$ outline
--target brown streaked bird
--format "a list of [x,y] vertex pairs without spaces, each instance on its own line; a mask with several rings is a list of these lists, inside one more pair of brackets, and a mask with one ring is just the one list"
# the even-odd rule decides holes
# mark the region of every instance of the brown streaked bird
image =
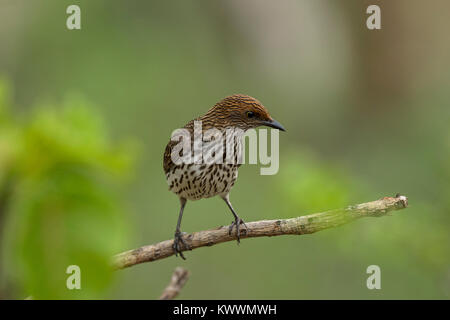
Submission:
[[[179,141],[172,140],[167,144],[164,155],[163,166],[167,181],[169,185],[169,190],[173,192],[179,197],[181,206],[175,233],[173,247],[175,254],[185,258],[181,250],[181,244],[190,249],[184,239],[180,227],[183,213],[187,200],[195,200],[219,196],[224,200],[234,216],[234,220],[229,228],[229,235],[236,226],[237,241],[240,242],[240,225],[245,223],[236,213],[231,204],[229,194],[238,176],[238,171],[237,150],[241,147],[242,141],[241,136],[235,139],[233,137],[234,163],[185,163],[175,164],[172,160],[172,152]],[[194,128],[194,121],[201,121],[202,132],[214,128],[225,134],[226,129],[241,129],[243,133],[249,129],[261,126],[266,126],[285,131],[282,125],[271,117],[265,107],[256,99],[246,95],[236,94],[225,98],[216,104],[202,116],[188,122],[184,127],[193,138]],[[226,150],[224,146],[224,160],[226,156]]]

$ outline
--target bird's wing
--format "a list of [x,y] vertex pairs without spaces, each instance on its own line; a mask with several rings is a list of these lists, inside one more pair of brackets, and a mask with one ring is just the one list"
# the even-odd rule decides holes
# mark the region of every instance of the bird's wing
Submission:
[[[172,161],[171,157],[173,148],[180,142],[176,141],[170,140],[166,146],[163,159],[163,168],[165,173],[169,172],[173,167],[177,166]],[[188,129],[191,134],[191,138],[193,135],[194,121],[195,119],[187,123],[183,128]],[[190,142],[193,144],[193,141]]]
[[165,173],[167,174],[175,165],[172,161],[171,158],[172,148],[179,142],[173,141],[169,141],[169,142],[166,146],[163,159],[163,168]]

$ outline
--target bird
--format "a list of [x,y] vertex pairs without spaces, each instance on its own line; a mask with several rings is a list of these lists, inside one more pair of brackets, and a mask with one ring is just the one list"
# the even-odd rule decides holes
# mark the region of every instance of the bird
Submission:
[[[181,222],[185,206],[188,200],[191,201],[218,196],[223,199],[233,215],[234,220],[229,227],[228,232],[230,236],[235,226],[238,245],[240,243],[241,225],[247,230],[245,223],[237,214],[230,201],[230,192],[236,181],[240,164],[237,158],[238,151],[242,146],[242,135],[235,139],[228,139],[225,143],[232,143],[232,147],[228,152],[234,152],[232,163],[201,163],[192,161],[189,163],[173,161],[173,154],[178,141],[171,139],[166,146],[163,158],[163,167],[169,190],[177,195],[180,201],[180,209],[172,247],[176,256],[185,257],[182,252],[182,244],[186,250],[192,250],[183,237],[185,233],[181,231]],[[195,123],[200,121],[202,133],[212,128],[224,133],[228,129],[237,129],[244,133],[248,130],[261,126],[265,126],[284,131],[286,130],[279,122],[272,118],[266,108],[256,99],[250,96],[242,94],[235,94],[227,97],[218,102],[203,115],[188,122],[182,129],[189,133],[190,137],[194,136]],[[225,147],[223,155],[225,160],[228,151]],[[177,156],[187,155],[181,153]]]

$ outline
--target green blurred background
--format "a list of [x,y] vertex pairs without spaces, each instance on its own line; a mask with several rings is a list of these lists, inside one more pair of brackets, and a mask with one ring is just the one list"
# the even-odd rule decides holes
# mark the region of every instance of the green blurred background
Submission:
[[[442,0],[418,1],[246,0],[130,1],[0,0],[0,298],[22,299],[30,295],[36,298],[156,299],[161,293],[176,266],[186,267],[192,275],[179,297],[186,299],[446,299],[450,298],[450,89],[450,2]],[[276,176],[261,176],[257,165],[243,165],[231,197],[236,210],[245,221],[296,216],[376,199],[400,193],[409,196],[410,207],[389,217],[364,220],[311,235],[243,240],[240,246],[233,242],[186,253],[187,262],[174,257],[112,273],[107,266],[112,254],[173,237],[179,206],[176,196],[168,191],[162,168],[162,154],[172,131],[209,109],[215,102],[232,93],[244,93],[258,98],[289,131],[280,135],[280,170]],[[217,198],[188,203],[181,230],[189,232],[230,224],[232,217],[224,203]],[[381,6],[382,30],[370,31],[365,27],[366,9],[371,3]],[[82,30],[69,31],[66,27],[66,7],[72,3],[81,6]],[[72,263],[81,266],[82,290],[66,290],[66,267]],[[366,289],[366,268],[373,264],[381,266],[381,290]]]

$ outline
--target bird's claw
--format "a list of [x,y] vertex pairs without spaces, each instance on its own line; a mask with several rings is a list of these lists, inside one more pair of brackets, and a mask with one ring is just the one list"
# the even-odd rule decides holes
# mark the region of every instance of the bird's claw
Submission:
[[238,245],[240,242],[240,225],[243,224],[245,228],[245,233],[247,233],[248,228],[245,223],[241,218],[237,217],[231,224],[229,227],[229,229],[228,234],[231,235],[232,231],[234,226],[236,226],[236,231]]
[[184,260],[186,260],[182,252],[182,248],[180,244],[182,243],[186,250],[192,250],[192,249],[183,238],[183,235],[187,234],[178,230],[178,231],[175,232],[174,241],[172,247],[174,251],[176,256],[180,255],[180,257]]

